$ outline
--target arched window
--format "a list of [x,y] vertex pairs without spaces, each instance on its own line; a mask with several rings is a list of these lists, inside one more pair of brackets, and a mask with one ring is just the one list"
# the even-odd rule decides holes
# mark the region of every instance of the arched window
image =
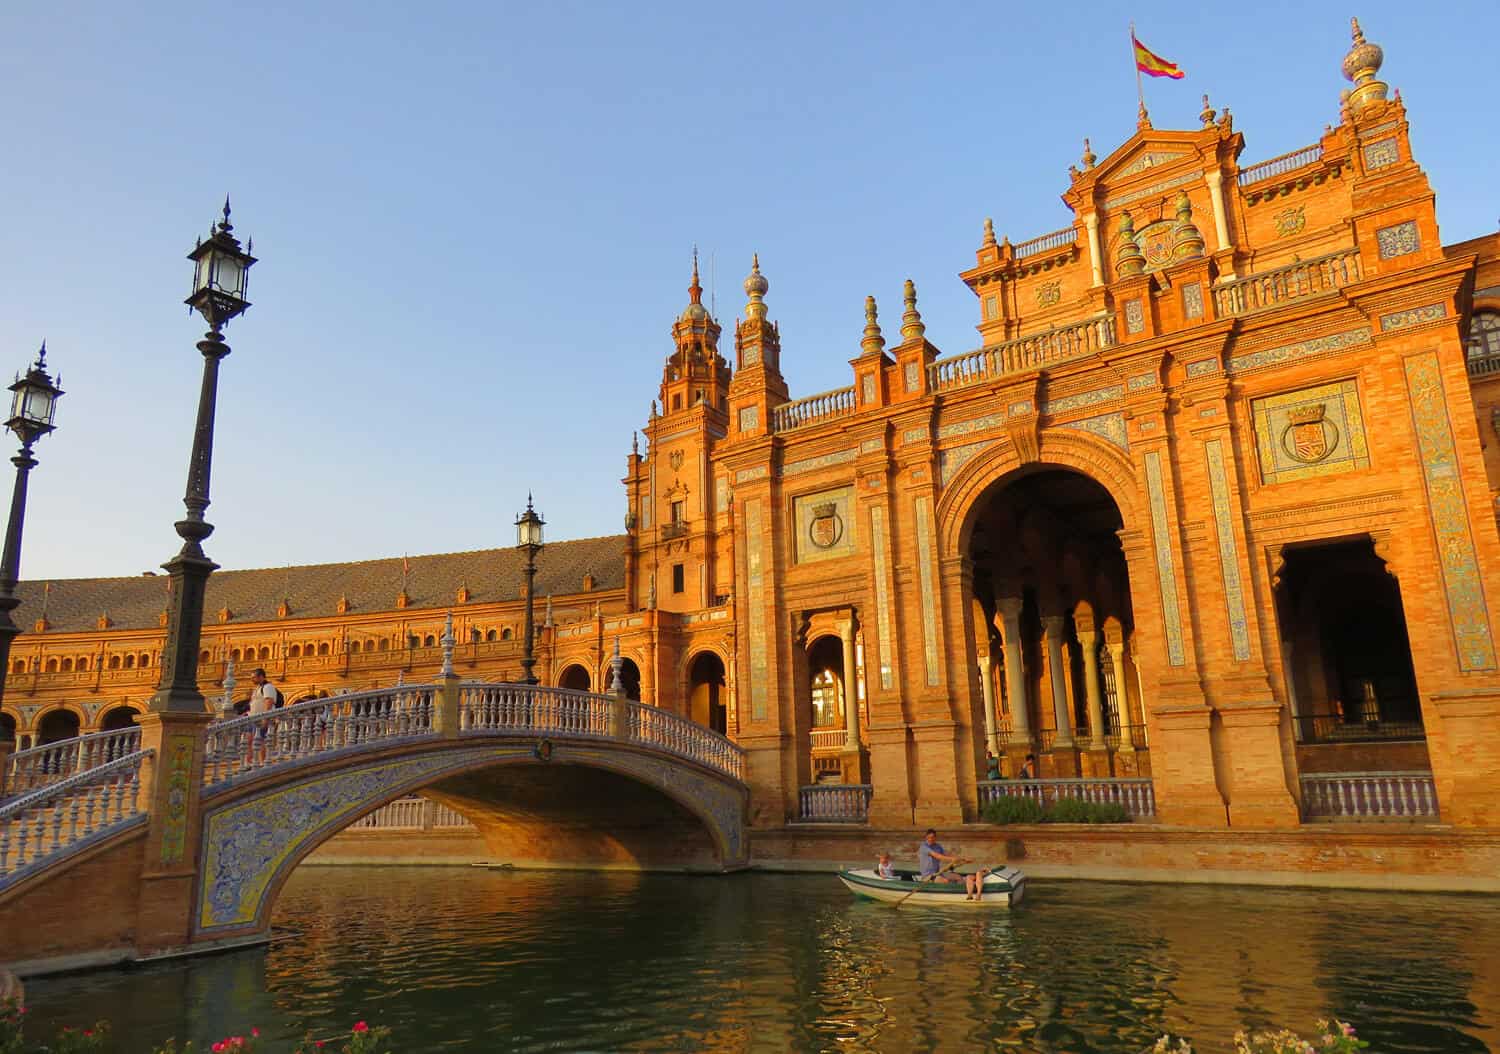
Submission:
[[74,665],[74,660],[70,657],[62,659],[62,672],[72,672]]
[[318,655],[322,656],[326,656],[330,654],[330,645],[326,642],[318,644]]
[[425,636],[424,641],[424,646],[428,647],[432,647],[436,645],[436,637],[430,634]]
[[127,654],[124,658],[124,668],[128,670],[135,667],[136,658],[134,654]]
[[271,648],[268,646],[262,646],[259,650],[259,660],[271,660]]
[[207,648],[200,651],[199,663],[202,664],[211,662],[211,652]]
[[497,640],[497,632],[493,629],[491,629],[486,632],[485,639],[488,642],[493,642]]
[[90,668],[90,661],[88,657],[82,657],[77,660],[76,669],[81,672],[87,672]]
[[288,658],[301,658],[301,646],[294,644],[289,647],[288,654]]
[[13,660],[12,669],[12,673],[24,673],[26,669],[25,659],[17,659]]
[[379,651],[386,651],[389,647],[389,641],[385,638],[381,638],[378,642],[377,647]]
[[241,649],[236,648],[231,651],[231,657],[233,661],[237,662],[241,661],[242,657]]
[[1500,358],[1500,311],[1492,310],[1480,310],[1474,312],[1470,324],[1467,348],[1467,355],[1470,360],[1494,358]]
[[145,668],[151,665],[151,657],[149,653],[141,653],[138,658],[138,666],[141,668]]
[[513,631],[508,627],[501,631],[501,640],[507,641],[512,639],[513,635]]
[[47,660],[45,670],[49,673],[57,673],[60,669],[60,664],[58,658],[52,658]]
[[474,643],[479,643],[482,639],[481,631],[477,628],[471,628],[470,634],[471,642]]
[[121,656],[115,654],[108,657],[108,670],[117,670],[121,668]]
[[356,640],[348,642],[348,651],[352,654],[361,652],[361,642]]

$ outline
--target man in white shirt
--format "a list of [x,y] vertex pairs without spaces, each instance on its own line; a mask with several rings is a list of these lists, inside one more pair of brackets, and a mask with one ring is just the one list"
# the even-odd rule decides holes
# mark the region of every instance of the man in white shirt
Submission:
[[[279,697],[279,692],[267,677],[263,668],[256,668],[252,673],[251,679],[255,687],[250,698],[249,715],[257,715],[267,713],[274,707]],[[252,747],[260,762],[264,765],[266,758],[266,743],[270,723],[259,723],[253,736]]]

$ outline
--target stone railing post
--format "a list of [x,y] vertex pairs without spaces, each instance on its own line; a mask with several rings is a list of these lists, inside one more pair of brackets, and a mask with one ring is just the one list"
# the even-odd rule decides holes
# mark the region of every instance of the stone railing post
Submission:
[[619,637],[615,637],[613,647],[613,653],[610,661],[611,669],[611,700],[609,706],[608,734],[611,738],[622,739],[627,737],[628,729],[627,717],[629,700],[626,687],[623,681],[623,661],[620,651]]
[[460,723],[460,680],[453,668],[453,651],[455,640],[453,634],[451,611],[447,616],[442,638],[443,660],[433,701],[432,726],[434,732],[444,739],[457,739]]
[[206,730],[214,716],[207,712],[159,710],[140,715],[141,749],[152,753],[142,766],[137,807],[149,817],[140,881],[135,946],[142,955],[182,948],[190,943],[198,872],[202,821],[200,801],[204,779]]

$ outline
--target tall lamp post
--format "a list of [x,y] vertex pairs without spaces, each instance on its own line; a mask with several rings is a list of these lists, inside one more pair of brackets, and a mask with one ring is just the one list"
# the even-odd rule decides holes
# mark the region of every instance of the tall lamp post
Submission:
[[527,557],[526,576],[523,670],[522,684],[536,685],[540,682],[534,673],[535,662],[534,587],[536,568],[536,555],[543,547],[543,532],[544,520],[534,511],[530,494],[528,494],[528,504],[525,512],[515,522],[517,530],[517,546],[525,552]]
[[5,425],[21,439],[20,451],[11,460],[17,469],[0,568],[0,699],[3,699],[12,642],[20,631],[11,614],[20,602],[16,592],[29,472],[37,463],[30,450],[38,438],[54,430],[53,421],[57,399],[64,393],[52,381],[46,370],[44,341],[35,363],[24,376],[19,376],[9,389],[13,394],[11,416]]
[[198,242],[188,257],[195,264],[192,292],[185,302],[202,315],[211,328],[197,345],[205,360],[185,496],[186,517],[173,525],[185,544],[164,567],[169,572],[171,595],[159,687],[149,702],[151,712],[205,712],[205,700],[198,688],[197,674],[206,582],[216,565],[206,557],[201,544],[214,530],[204,519],[209,495],[219,362],[231,352],[221,333],[228,323],[251,306],[245,298],[248,269],[256,262],[233,235],[228,197],[219,220],[207,240]]

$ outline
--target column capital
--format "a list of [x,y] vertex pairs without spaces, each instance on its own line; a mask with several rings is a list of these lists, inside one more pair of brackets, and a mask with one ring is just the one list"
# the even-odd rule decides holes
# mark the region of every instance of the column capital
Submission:
[[1040,617],[1041,624],[1050,633],[1054,630],[1061,631],[1065,622],[1066,616],[1062,614],[1045,614]]

